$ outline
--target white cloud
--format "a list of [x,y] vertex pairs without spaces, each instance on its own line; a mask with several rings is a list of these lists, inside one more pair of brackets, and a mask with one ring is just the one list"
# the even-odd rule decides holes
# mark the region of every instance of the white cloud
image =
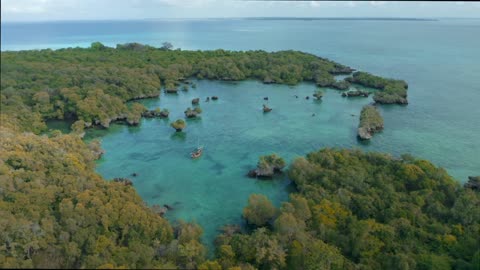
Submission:
[[375,6],[381,6],[386,4],[388,2],[382,1],[370,1],[370,5]]
[[313,7],[319,7],[321,2],[317,1],[310,1],[310,6]]
[[348,1],[344,2],[332,1],[319,2],[315,1],[269,1],[195,0],[1,0],[1,21],[31,21],[54,20],[84,20],[107,19],[132,19],[155,18],[200,18],[274,16],[311,17],[315,16],[322,17],[336,16],[341,17],[359,17],[363,16],[374,17],[378,16],[389,17],[479,17],[479,9],[480,3],[448,3],[444,2],[433,5],[423,2],[392,2],[378,1],[362,2]]

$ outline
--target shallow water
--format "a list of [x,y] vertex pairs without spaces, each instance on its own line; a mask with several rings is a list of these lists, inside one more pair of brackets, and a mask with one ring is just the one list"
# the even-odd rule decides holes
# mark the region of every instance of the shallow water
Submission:
[[[170,109],[170,119],[143,119],[140,127],[114,126],[112,130],[96,130],[88,133],[89,138],[100,137],[106,153],[98,165],[98,171],[107,178],[126,177],[133,179],[135,187],[148,204],[171,205],[176,209],[167,215],[173,219],[195,220],[205,228],[205,239],[212,239],[222,225],[241,222],[241,210],[246,204],[248,196],[253,193],[264,193],[278,206],[287,199],[290,183],[285,175],[277,177],[273,180],[256,180],[245,177],[248,170],[254,168],[259,156],[275,152],[289,161],[314,149],[329,146],[347,147],[363,145],[356,142],[356,129],[360,108],[372,100],[365,98],[343,98],[337,90],[326,90],[322,101],[306,100],[316,88],[311,84],[303,84],[293,87],[278,85],[267,85],[254,81],[234,83],[203,81],[197,81],[197,89],[186,92],[180,91],[178,95],[164,94],[158,99],[145,100],[141,102],[152,110],[157,107]],[[187,120],[187,126],[183,133],[177,133],[168,124],[178,118],[184,118],[184,111],[195,97],[200,97],[201,119]],[[197,160],[190,159],[189,154],[197,145],[205,145],[204,155]],[[205,102],[205,97],[218,95],[220,100]],[[263,103],[274,109],[267,114],[262,111]],[[138,177],[131,177],[133,172],[138,173]],[[269,101],[263,100],[268,95]]]
[[[364,144],[357,141],[355,135],[360,108],[372,99],[344,99],[334,90],[326,91],[323,102],[292,98],[295,92],[302,97],[313,92],[314,85],[304,84],[294,87],[262,84],[250,81],[235,84],[205,81],[198,82],[198,89],[174,96],[161,96],[159,100],[144,100],[144,104],[152,108],[158,105],[171,110],[171,120],[182,117],[192,98],[218,95],[220,100],[200,104],[204,112],[200,121],[189,121],[184,137],[177,135],[164,119],[143,119],[140,128],[115,125],[107,131],[91,131],[88,136],[100,136],[107,153],[98,165],[98,172],[108,178],[140,173],[133,181],[140,195],[150,204],[171,204],[177,209],[168,214],[170,219],[182,218],[199,222],[205,230],[205,240],[210,243],[218,227],[227,223],[240,222],[241,210],[246,203],[249,194],[255,192],[268,195],[277,205],[288,196],[289,181],[283,178],[268,182],[249,179],[243,175],[254,166],[259,155],[277,152],[289,161],[320,147],[357,147],[370,151],[380,151],[394,154],[409,153],[443,167],[460,182],[464,182],[468,175],[480,175],[480,49],[480,20],[442,20],[436,21],[290,21],[216,20],[110,22],[64,22],[33,24],[2,24],[2,50],[87,46],[94,41],[100,41],[107,45],[134,41],[159,46],[166,40],[183,49],[213,49],[220,48],[234,50],[261,49],[269,51],[292,49],[313,53],[374,74],[403,79],[409,83],[409,106],[380,106],[385,122],[385,130],[375,136],[370,143]],[[206,145],[205,152],[201,159],[192,161],[187,154],[198,144]],[[263,96],[270,96],[269,104],[273,109],[272,113],[262,114]]]

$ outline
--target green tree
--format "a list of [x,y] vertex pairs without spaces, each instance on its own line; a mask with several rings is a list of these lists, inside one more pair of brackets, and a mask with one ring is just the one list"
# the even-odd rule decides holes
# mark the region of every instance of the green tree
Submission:
[[182,119],[179,119],[174,122],[173,121],[170,125],[178,132],[181,132],[186,126],[186,122]]
[[248,200],[248,204],[243,210],[243,215],[246,220],[251,224],[258,226],[263,226],[275,216],[277,210],[266,196],[261,194],[251,194]]

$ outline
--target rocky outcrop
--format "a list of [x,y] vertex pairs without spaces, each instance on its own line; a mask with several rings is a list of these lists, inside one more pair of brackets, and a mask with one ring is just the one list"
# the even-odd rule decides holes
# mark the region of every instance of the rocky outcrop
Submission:
[[210,101],[210,97],[207,97],[205,101],[205,102],[209,102]]
[[126,186],[132,186],[133,184],[133,183],[130,179],[126,178],[114,178],[113,181],[115,182],[124,184]]
[[364,127],[359,127],[357,133],[358,133],[358,137],[363,140],[368,140],[372,138],[372,132],[366,128]]
[[142,113],[142,117],[151,118],[165,118],[169,116],[169,111],[166,109],[161,110],[158,108],[154,110],[148,110]]
[[212,98],[210,99],[214,100],[218,100],[218,96],[212,96]]
[[272,155],[261,156],[257,164],[257,168],[253,170],[250,170],[247,174],[248,177],[255,178],[269,178],[273,177],[275,173],[280,173],[281,171],[286,165],[285,161],[282,158],[275,154],[270,154]]
[[351,90],[353,91],[349,91],[342,93],[342,97],[368,97],[370,94],[370,92],[359,90]]
[[175,86],[171,86],[166,88],[165,87],[165,92],[168,93],[174,93],[174,94],[178,92],[178,90]]
[[378,110],[374,106],[368,105],[363,107],[360,116],[360,121],[359,126],[357,131],[358,137],[362,140],[368,140],[372,138],[373,134],[379,131],[383,130],[383,119]]
[[272,79],[273,78],[267,76],[267,77],[264,78],[263,83],[266,84],[272,84],[276,82]]
[[186,111],[184,111],[186,117],[189,118],[194,118],[198,117],[199,114],[201,114],[202,110],[198,107],[192,110],[189,106]]
[[355,69],[351,68],[350,67],[337,64],[335,64],[334,69],[335,70],[331,70],[329,73],[333,75],[348,75],[355,71]]
[[350,87],[350,83],[348,81],[342,80],[343,81],[338,81],[333,83],[331,86],[333,88],[340,90],[346,90]]
[[138,100],[142,99],[153,98],[159,97],[160,93],[153,93],[151,94],[142,94],[131,98],[127,100],[127,102],[130,101]]
[[323,96],[323,92],[321,90],[317,90],[313,95],[317,100],[321,100]]
[[163,206],[170,211],[174,210],[175,209],[171,206],[167,204],[164,204]]
[[464,185],[465,188],[471,189],[476,191],[480,191],[480,176],[469,176],[468,178],[469,180]]
[[92,140],[91,142],[87,144],[87,145],[91,152],[94,156],[94,159],[97,160],[101,158],[105,152],[106,151],[102,149],[100,143],[100,141],[96,140]]
[[164,216],[168,211],[169,210],[165,207],[163,207],[159,205],[156,204],[151,207],[151,208],[153,212],[161,216]]
[[192,102],[191,100],[192,105],[198,105],[200,100],[200,98],[194,98],[193,100],[192,98]]

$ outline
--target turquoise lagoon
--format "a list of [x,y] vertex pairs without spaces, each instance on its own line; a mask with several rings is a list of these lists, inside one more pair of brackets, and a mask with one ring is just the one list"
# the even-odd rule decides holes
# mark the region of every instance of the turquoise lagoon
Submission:
[[[130,127],[115,124],[110,130],[91,130],[87,139],[100,138],[106,153],[98,164],[97,171],[107,178],[128,177],[133,180],[135,188],[148,204],[169,205],[176,209],[167,214],[172,219],[196,220],[205,230],[205,238],[211,240],[217,234],[216,230],[225,224],[242,223],[241,212],[250,194],[257,193],[265,194],[278,206],[288,198],[288,193],[293,187],[285,174],[270,180],[258,180],[247,178],[246,173],[255,167],[260,155],[276,153],[285,158],[288,162],[313,150],[325,147],[361,147],[368,149],[369,144],[357,143],[356,128],[361,107],[371,102],[371,98],[343,98],[340,91],[327,88],[322,101],[311,98],[316,85],[304,83],[293,87],[281,85],[266,85],[256,81],[234,82],[218,82],[203,80],[196,82],[198,88],[176,94],[162,94],[159,98],[140,101],[148,108],[166,108],[170,110],[169,119],[143,119],[139,127]],[[188,119],[186,130],[178,134],[168,123],[183,117],[185,109],[192,106],[191,99],[200,97],[200,106],[203,111],[200,119]],[[206,147],[201,158],[192,161],[189,154],[198,144]],[[375,142],[381,144],[387,143],[382,133],[375,137]],[[271,112],[263,114],[262,107],[263,103],[272,108]],[[205,102],[206,97],[218,96],[220,100]],[[138,173],[137,177],[132,177],[131,173]],[[264,97],[270,98],[265,102]]]
[[[460,182],[465,182],[468,175],[480,175],[480,20],[443,19],[430,21],[323,20],[272,20],[218,19],[214,20],[176,20],[28,23],[2,23],[2,50],[57,48],[75,46],[85,47],[95,40],[110,46],[127,42],[139,42],[157,46],[166,40],[183,49],[265,50],[270,51],[293,49],[316,54],[355,68],[383,76],[404,79],[409,83],[409,106],[379,106],[385,121],[385,129],[366,144],[356,141],[357,116],[362,106],[371,102],[371,98],[342,98],[337,90],[326,90],[324,101],[305,100],[305,96],[313,93],[315,85],[301,84],[293,87],[278,85],[266,85],[253,81],[233,83],[225,82],[197,81],[197,90],[140,101],[149,108],[162,107],[171,110],[170,120],[184,117],[183,113],[193,97],[201,97],[202,120],[188,120],[185,134],[176,134],[165,119],[143,119],[140,127],[113,126],[108,130],[92,130],[87,136],[100,138],[107,154],[98,162],[97,171],[107,178],[128,177],[135,171],[140,176],[133,178],[136,189],[148,204],[169,204],[176,208],[167,215],[171,220],[182,219],[195,220],[204,227],[206,243],[211,244],[217,229],[224,224],[241,222],[241,211],[251,193],[265,193],[278,207],[287,197],[291,186],[286,176],[270,181],[258,181],[244,177],[245,173],[255,165],[259,155],[276,152],[290,161],[320,147],[357,147],[367,151],[379,151],[398,155],[406,153],[430,160],[437,165],[443,167]],[[204,155],[198,160],[190,160],[189,153],[198,143],[206,146]],[[263,114],[261,109],[264,102],[274,109],[271,113]],[[219,101],[202,102],[206,96],[219,95]],[[263,100],[264,95],[269,97],[268,103]]]

